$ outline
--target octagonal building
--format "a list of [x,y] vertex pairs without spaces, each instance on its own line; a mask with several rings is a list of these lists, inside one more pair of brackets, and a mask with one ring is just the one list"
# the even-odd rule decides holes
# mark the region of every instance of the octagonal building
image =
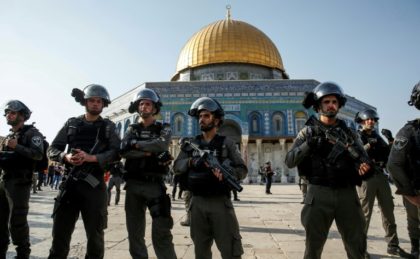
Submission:
[[[179,153],[178,140],[182,137],[192,137],[200,133],[197,120],[187,114],[189,107],[197,98],[206,96],[218,99],[226,112],[224,124],[219,130],[219,134],[225,135],[235,140],[249,169],[249,175],[246,182],[258,182],[258,167],[270,160],[276,172],[276,181],[296,182],[296,169],[288,169],[284,164],[284,158],[295,137],[313,111],[304,109],[301,104],[305,92],[312,90],[319,82],[314,79],[289,79],[280,54],[275,44],[261,31],[248,23],[231,19],[229,13],[227,18],[213,23],[206,26],[192,36],[181,50],[176,67],[176,71],[169,82],[146,82],[132,89],[113,100],[111,104],[104,112],[104,116],[115,122],[122,138],[130,124],[137,120],[138,114],[128,114],[128,107],[134,96],[141,88],[151,88],[158,92],[164,104],[158,119],[171,124],[173,137],[171,151],[175,156]],[[350,127],[355,128],[353,120],[355,113],[364,109],[373,107],[347,95],[348,100],[345,107],[341,109],[339,117],[345,120]]]

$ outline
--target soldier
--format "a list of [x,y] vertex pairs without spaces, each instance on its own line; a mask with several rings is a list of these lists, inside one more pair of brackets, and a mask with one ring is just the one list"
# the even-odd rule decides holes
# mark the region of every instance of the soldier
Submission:
[[[174,163],[174,168],[175,174],[188,174],[188,188],[192,194],[192,199],[189,206],[191,215],[190,233],[194,243],[195,251],[195,257],[198,259],[208,259],[212,258],[211,248],[214,239],[223,259],[241,258],[243,251],[238,223],[230,197],[230,189],[223,181],[223,176],[219,169],[211,169],[199,154],[191,149],[189,145],[184,141],[181,147],[181,151]],[[247,169],[235,143],[231,140],[216,133],[223,122],[224,114],[223,108],[216,100],[207,97],[203,97],[196,100],[192,105],[188,113],[191,116],[197,118],[202,134],[198,135],[191,141],[197,145],[202,149],[212,153],[221,162],[230,162],[233,174],[239,179],[243,179],[247,174]]]
[[30,247],[29,228],[27,218],[29,207],[29,201],[34,161],[38,161],[42,159],[44,153],[43,146],[43,136],[36,128],[31,125],[23,124],[31,117],[31,112],[25,104],[17,100],[11,100],[6,103],[4,109],[7,124],[11,126],[10,133],[1,143],[0,162],[1,175],[0,181],[0,258],[5,259],[9,243],[9,235],[11,235],[13,243],[16,246],[17,258],[21,259],[25,258],[29,258],[31,250]]
[[[411,244],[411,252],[417,259],[419,256],[419,247],[420,231],[419,224],[420,220],[419,216],[420,198],[420,172],[420,119],[416,119],[408,122],[404,127],[400,129],[395,138],[388,160],[387,167],[392,177],[397,188],[397,194],[403,195],[403,202],[407,212],[407,226]],[[420,81],[414,87],[408,104],[415,107],[420,111]]]
[[266,179],[266,188],[265,193],[268,194],[272,194],[271,192],[272,178],[274,174],[274,173],[271,166],[271,162],[269,161],[268,160],[265,164],[263,171]]
[[170,197],[166,193],[166,187],[164,183],[164,178],[168,171],[168,166],[171,160],[168,150],[171,139],[171,129],[169,124],[157,122],[155,117],[160,111],[162,104],[159,95],[153,90],[145,88],[138,92],[129,107],[129,113],[138,112],[139,116],[138,122],[130,125],[123,139],[121,149],[121,156],[126,159],[125,166],[126,173],[124,174],[126,195],[125,206],[130,255],[134,258],[148,258],[147,248],[145,242],[146,212],[146,208],[149,209],[152,220],[152,242],[157,258],[162,258],[175,259],[176,257],[171,230],[173,226],[173,219],[170,212],[171,206]]
[[[290,168],[297,166],[299,174],[307,179],[309,183],[301,215],[301,220],[306,232],[306,246],[304,258],[321,258],[321,254],[328,235],[329,230],[334,220],[342,237],[348,258],[364,258],[366,249],[365,221],[354,185],[360,185],[362,181],[362,176],[368,173],[370,166],[367,162],[367,155],[364,151],[358,135],[347,127],[345,122],[337,118],[338,110],[345,105],[346,101],[345,95],[339,86],[329,81],[318,85],[314,90],[306,95],[303,104],[305,108],[312,107],[319,115],[319,120],[312,115],[307,121],[305,126],[299,133],[291,149],[286,156],[285,163]],[[358,158],[363,158],[362,161],[356,160],[355,152]]]
[[389,146],[380,136],[375,130],[375,125],[380,118],[374,109],[368,109],[356,114],[355,118],[355,122],[360,124],[361,128],[358,132],[367,153],[370,158],[375,165],[374,173],[372,177],[363,181],[361,186],[357,188],[358,193],[366,221],[365,235],[367,235],[372,214],[375,198],[377,198],[379,207],[382,215],[383,226],[386,233],[385,239],[388,244],[387,250],[388,254],[395,255],[405,258],[411,258],[410,254],[406,253],[403,249],[399,247],[399,241],[397,233],[397,227],[395,223],[393,199],[387,176],[384,173],[384,168],[388,159],[389,151],[390,151]]
[[[80,213],[81,213],[87,237],[87,245],[86,258],[104,258],[104,230],[107,225],[107,200],[106,185],[104,181],[105,168],[112,162],[118,159],[118,151],[120,144],[120,140],[116,132],[115,124],[107,119],[103,119],[100,115],[103,109],[111,102],[107,91],[102,85],[92,84],[85,87],[83,91],[73,88],[72,95],[86,110],[84,115],[68,119],[55,138],[48,149],[48,155],[50,160],[65,164],[69,169],[67,178],[62,184],[54,206],[53,219],[52,244],[48,258],[67,258],[69,252],[71,237]],[[67,151],[64,149],[68,146]]]
[[108,197],[108,207],[110,204],[112,194],[112,190],[115,185],[116,188],[115,205],[118,205],[120,198],[120,188],[121,184],[123,181],[122,177],[123,171],[122,173],[123,168],[122,164],[119,160],[118,162],[112,164],[109,170],[110,172],[111,177],[110,177],[107,189]]

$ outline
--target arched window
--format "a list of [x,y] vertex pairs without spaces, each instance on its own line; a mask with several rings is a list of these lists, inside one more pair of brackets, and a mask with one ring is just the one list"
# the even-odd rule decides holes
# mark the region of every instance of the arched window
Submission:
[[298,133],[304,126],[307,120],[307,116],[305,112],[299,111],[295,113],[295,117],[296,133]]
[[272,131],[274,135],[283,135],[284,133],[284,115],[280,112],[275,112],[272,118]]
[[261,126],[261,116],[259,113],[255,112],[249,116],[249,129],[251,134],[256,134],[260,133]]
[[178,113],[174,115],[173,124],[173,135],[179,135],[179,136],[183,135],[184,124],[185,120],[184,115],[180,113]]

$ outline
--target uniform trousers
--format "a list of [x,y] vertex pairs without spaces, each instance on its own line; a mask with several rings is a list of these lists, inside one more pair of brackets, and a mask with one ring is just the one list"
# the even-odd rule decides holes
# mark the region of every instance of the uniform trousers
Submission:
[[13,243],[16,247],[18,258],[29,258],[30,251],[29,225],[28,224],[27,217],[29,209],[29,202],[31,187],[30,181],[18,179],[10,179],[6,180],[0,180],[0,258],[5,258],[9,243],[9,233],[10,233]]
[[[85,259],[104,258],[104,230],[107,226],[107,203],[106,184],[102,181],[99,185],[94,188],[82,179],[67,185],[66,193],[61,203],[54,216],[52,233],[53,239],[50,251],[49,259],[56,258],[67,258],[70,247],[71,237],[80,214],[81,214],[87,238],[87,249]],[[55,207],[58,205],[56,200]]]
[[107,189],[108,197],[108,205],[109,205],[111,200],[112,194],[112,192],[111,192],[114,186],[116,187],[115,205],[117,205],[119,203],[120,197],[120,187],[123,180],[122,177],[118,176],[112,176],[109,181]]
[[321,258],[323,248],[328,236],[329,230],[334,220],[335,220],[338,230],[341,235],[348,258],[357,259],[363,259],[366,251],[365,221],[358,196],[355,187],[351,186],[342,188],[335,188],[318,185],[309,184],[307,194],[304,201],[304,205],[301,214],[301,220],[306,232],[305,250],[304,259],[317,259]]
[[407,213],[407,227],[409,236],[411,239],[415,239],[419,240],[420,238],[420,209],[416,206],[403,197],[403,203]]
[[155,253],[158,259],[176,259],[176,257],[171,230],[173,226],[173,220],[171,216],[155,216],[160,213],[163,205],[161,198],[166,195],[166,189],[163,182],[147,182],[128,179],[125,186],[126,194],[125,207],[126,217],[126,224],[128,233],[129,245],[129,250],[133,259],[144,259],[148,257],[147,247],[145,243],[146,211],[147,207],[152,217],[152,242]]
[[388,181],[387,177],[382,173],[376,173],[366,181],[363,181],[361,186],[357,188],[358,193],[360,200],[362,208],[366,221],[366,226],[365,231],[366,235],[367,235],[370,222],[375,201],[375,198],[377,198],[382,217],[383,228],[384,228],[386,234],[385,239],[389,246],[398,246],[399,242],[395,220],[394,213],[394,205],[392,193]]
[[220,252],[223,259],[241,258],[241,255],[244,253],[241,241],[241,236],[239,232],[239,226],[235,212],[231,201],[229,195],[209,196],[197,196],[193,194],[190,206],[191,214],[191,219],[190,234],[194,243],[196,259],[211,259],[212,257],[211,247],[214,240]]

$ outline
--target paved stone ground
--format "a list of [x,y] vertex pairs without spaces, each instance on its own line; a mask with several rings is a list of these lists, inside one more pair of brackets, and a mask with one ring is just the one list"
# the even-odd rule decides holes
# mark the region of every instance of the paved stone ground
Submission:
[[[239,222],[245,254],[243,258],[247,259],[294,258],[303,258],[305,234],[300,222],[301,200],[301,194],[297,185],[273,185],[272,189],[273,195],[265,195],[263,185],[245,185],[243,192],[239,194],[240,201],[234,203]],[[46,258],[51,244],[51,235],[52,223],[51,214],[53,203],[53,199],[58,191],[46,189],[31,196],[29,221],[32,247],[32,258]],[[109,215],[108,226],[105,233],[106,247],[105,258],[131,258],[128,251],[128,244],[124,212],[124,192],[122,192],[122,202],[119,206],[111,205],[108,210]],[[183,258],[187,259],[194,258],[194,249],[192,241],[189,236],[189,228],[180,226],[179,222],[183,220],[185,213],[183,200],[175,200],[173,204],[172,211],[175,223],[173,231],[175,247],[178,258]],[[368,236],[368,250],[372,258],[391,258],[386,252],[386,246],[379,208],[375,206]],[[337,229],[333,223],[323,254],[323,258],[347,258]],[[405,212],[400,196],[396,196],[394,200],[396,204],[395,212],[400,240],[400,246],[409,251],[410,247],[406,226]],[[86,239],[82,223],[80,219],[73,234],[69,258],[84,258]],[[156,258],[151,242],[150,233],[150,225],[151,221],[150,216],[147,221],[146,238],[149,250],[149,258]],[[213,246],[213,258],[221,258],[217,248]],[[15,254],[13,247],[9,247],[8,258],[12,258]],[[168,186],[168,192],[172,188]]]

